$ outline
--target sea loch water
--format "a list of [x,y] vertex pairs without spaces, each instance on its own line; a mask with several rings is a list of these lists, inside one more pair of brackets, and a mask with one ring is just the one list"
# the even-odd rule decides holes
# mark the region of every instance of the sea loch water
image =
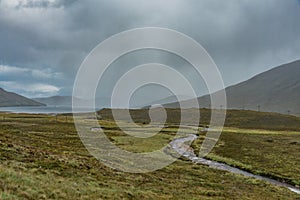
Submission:
[[[0,107],[0,112],[22,113],[43,114],[47,114],[64,113],[72,113],[72,107],[70,106],[36,106],[38,107],[32,106],[28,106],[30,107]],[[95,110],[91,108],[82,108],[80,109],[76,108],[77,112],[94,112]],[[98,110],[102,108],[100,108],[95,109]]]

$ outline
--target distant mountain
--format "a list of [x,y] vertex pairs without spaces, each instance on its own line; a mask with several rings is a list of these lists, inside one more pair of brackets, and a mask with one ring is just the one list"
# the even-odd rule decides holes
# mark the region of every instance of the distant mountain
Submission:
[[155,105],[162,105],[166,104],[173,103],[177,102],[179,98],[183,100],[187,100],[192,98],[184,95],[180,95],[176,96],[174,95],[172,96],[171,96],[164,98],[160,100],[153,101],[149,103],[145,103],[145,104],[137,107],[142,108],[148,108]]
[[[297,115],[300,115],[300,60],[291,63],[285,64],[262,73],[248,80],[232,86],[226,88],[228,108],[231,109],[238,109],[257,110],[269,112],[276,112],[285,114],[289,113]],[[200,107],[208,107],[210,104],[210,96],[206,95],[199,98],[198,99]],[[178,107],[178,102],[176,103],[166,104],[165,107]]]
[[[45,104],[49,106],[72,106],[72,101],[73,97],[71,96],[51,96],[53,97],[35,98],[33,99],[36,101]],[[96,107],[101,108],[109,108],[110,106],[110,99],[106,98],[96,98],[95,103],[96,101]],[[83,103],[86,103],[88,104],[92,101],[74,97],[75,101],[85,104]]]
[[70,96],[51,96],[53,97],[36,98],[32,99],[34,100],[41,103],[45,104],[49,106],[71,106],[72,104],[72,97]]
[[26,106],[44,106],[46,105],[35,101],[31,99],[29,99],[25,97],[12,92],[5,91],[4,89],[0,88],[0,107],[9,107]]
[[[35,98],[32,100],[45,104],[49,106],[72,106],[72,96],[51,96],[53,97]],[[178,100],[176,96],[171,96],[166,98],[142,104],[141,106],[140,101],[134,102],[133,101],[133,105],[129,105],[133,108],[140,108],[147,107],[150,105],[155,105],[159,104],[162,105],[167,103],[179,101]],[[97,97],[95,100],[96,107],[99,108],[111,108],[111,98],[105,97]],[[88,100],[74,97],[76,101],[85,104],[90,104],[92,100]],[[186,100],[191,98],[183,95],[180,96],[178,96],[178,98]]]

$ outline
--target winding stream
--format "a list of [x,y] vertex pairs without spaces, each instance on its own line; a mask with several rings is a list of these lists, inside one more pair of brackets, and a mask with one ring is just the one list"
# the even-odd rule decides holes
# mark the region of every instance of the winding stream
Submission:
[[191,134],[185,137],[174,139],[174,140],[170,142],[171,147],[178,153],[188,159],[195,163],[207,165],[208,166],[216,169],[230,172],[243,175],[248,177],[252,177],[257,179],[266,181],[274,185],[279,186],[285,187],[294,192],[298,194],[300,194],[300,189],[297,188],[289,184],[278,181],[270,178],[257,175],[251,173],[234,167],[232,167],[226,164],[197,157],[193,149],[185,144],[185,143],[193,141],[198,137],[195,135]]

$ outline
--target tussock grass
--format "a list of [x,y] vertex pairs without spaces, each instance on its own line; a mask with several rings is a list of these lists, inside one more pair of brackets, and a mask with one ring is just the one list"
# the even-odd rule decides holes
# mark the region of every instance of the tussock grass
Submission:
[[[299,187],[300,183],[300,132],[290,131],[274,131],[246,129],[225,128],[216,146],[213,150],[207,157],[209,159],[225,163],[238,168],[251,172],[255,174],[262,175],[292,184]],[[193,142],[192,146],[199,152],[204,136],[200,136],[197,140]]]
[[[5,119],[0,117],[0,199],[7,199],[296,199],[297,195],[286,189],[274,186],[262,181],[257,181],[253,179],[209,168],[205,166],[192,164],[190,161],[180,160],[165,168],[151,173],[141,174],[124,173],[107,167],[89,154],[81,142],[76,132],[71,115],[66,121],[64,116],[58,116],[57,121],[55,116],[18,114],[5,114]],[[175,126],[165,128],[155,137],[148,141],[136,139],[126,136],[110,119],[104,119],[98,122],[104,127],[105,133],[114,142],[122,148],[138,152],[144,152],[158,148],[174,137]],[[232,134],[238,133],[228,133],[229,137],[221,138],[226,148],[231,141],[235,143],[241,139]],[[228,157],[225,153],[220,145],[214,153],[219,156]],[[234,156],[232,159],[243,163],[247,162]],[[296,178],[291,170],[286,176]],[[294,162],[292,155],[284,161]],[[238,150],[234,149],[230,151],[236,152]],[[190,129],[186,129],[187,134]],[[230,144],[228,147],[234,148]],[[251,162],[251,166],[256,167]]]

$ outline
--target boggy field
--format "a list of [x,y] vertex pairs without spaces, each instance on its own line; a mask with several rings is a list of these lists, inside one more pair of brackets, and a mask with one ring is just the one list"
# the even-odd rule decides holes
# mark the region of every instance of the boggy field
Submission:
[[[272,185],[266,182],[223,171],[216,170],[200,164],[194,164],[189,160],[182,158],[165,168],[151,173],[137,174],[126,173],[109,168],[90,155],[83,145],[77,133],[71,116],[61,115],[57,117],[46,115],[22,114],[10,114],[0,113],[0,199],[158,199],[300,199],[300,196],[285,188]],[[250,111],[229,111],[226,126],[217,145],[207,158],[218,161],[279,180],[287,182],[295,186],[300,185],[300,155],[300,119],[296,117],[267,113],[258,113]],[[121,148],[134,152],[147,152],[159,149],[167,144],[174,138],[174,134],[177,130],[176,125],[177,110],[172,110],[166,126],[154,137],[150,139],[133,138],[123,133],[112,120],[109,114],[109,110],[102,110],[99,122],[108,138]],[[132,114],[136,121],[142,125],[149,122],[144,110],[140,111],[134,110]],[[199,132],[199,137],[192,145],[196,153],[204,137],[203,132]],[[209,116],[204,109],[200,126],[207,126]],[[150,130],[143,127],[135,131],[145,132]],[[184,131],[189,132],[188,128]]]

